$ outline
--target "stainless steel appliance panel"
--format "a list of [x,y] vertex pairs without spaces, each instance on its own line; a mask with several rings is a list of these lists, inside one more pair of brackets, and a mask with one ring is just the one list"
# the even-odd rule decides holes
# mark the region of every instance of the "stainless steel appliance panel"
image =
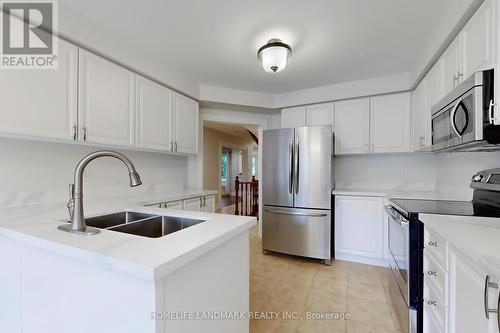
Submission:
[[262,227],[263,229],[263,249],[283,253],[327,260],[331,259],[331,246],[330,242],[331,222],[331,214],[330,210],[318,210],[287,208],[268,206],[264,206]]
[[331,126],[313,126],[311,127],[300,127],[295,129],[294,160],[294,164],[293,168],[294,174],[294,207],[301,208],[331,209],[331,185],[332,135]]
[[269,205],[289,207],[293,207],[293,161],[294,139],[294,129],[277,129],[275,130],[268,130],[263,132],[263,155],[262,159],[263,163],[262,182],[263,201],[264,205]]

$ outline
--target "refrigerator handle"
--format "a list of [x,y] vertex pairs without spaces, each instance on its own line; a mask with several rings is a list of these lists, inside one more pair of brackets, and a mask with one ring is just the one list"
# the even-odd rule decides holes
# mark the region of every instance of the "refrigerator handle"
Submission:
[[289,193],[292,194],[293,190],[293,148],[293,139],[291,139],[289,145]]
[[295,194],[298,194],[299,190],[299,153],[300,155],[299,148],[299,139],[300,138],[296,137],[295,145],[294,162],[294,171],[295,175],[294,180],[295,190]]

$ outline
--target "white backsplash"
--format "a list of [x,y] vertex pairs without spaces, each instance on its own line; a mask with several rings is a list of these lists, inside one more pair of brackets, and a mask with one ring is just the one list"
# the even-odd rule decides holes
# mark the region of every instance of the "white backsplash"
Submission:
[[436,186],[436,159],[432,154],[422,153],[416,154],[376,154],[340,156],[336,156],[334,162],[336,188],[379,190],[391,190],[434,191]]
[[[0,207],[51,202],[65,202],[68,197],[68,184],[72,182],[74,169],[79,160],[87,154],[100,148],[76,145],[5,139],[0,139],[0,152],[2,157],[0,165]],[[109,158],[101,158],[91,162],[88,166],[84,181],[84,194],[86,198],[135,195],[146,192],[178,192],[184,190],[187,186],[187,157],[143,152],[120,151],[132,160],[141,176],[144,185],[130,189],[127,170],[121,161]]]

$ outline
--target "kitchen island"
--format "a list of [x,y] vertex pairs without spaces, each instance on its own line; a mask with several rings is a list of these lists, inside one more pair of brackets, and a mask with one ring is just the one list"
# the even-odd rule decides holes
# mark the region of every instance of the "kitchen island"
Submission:
[[201,220],[205,221],[157,239],[103,229],[99,234],[90,236],[75,235],[57,230],[67,217],[65,203],[48,204],[9,208],[0,211],[0,295],[0,332],[86,332],[248,332],[248,318],[235,318],[237,313],[249,312],[249,229],[256,223],[255,218],[174,210],[143,206],[157,201],[158,196],[147,198],[117,198],[86,201],[86,218],[127,210],[144,214]]

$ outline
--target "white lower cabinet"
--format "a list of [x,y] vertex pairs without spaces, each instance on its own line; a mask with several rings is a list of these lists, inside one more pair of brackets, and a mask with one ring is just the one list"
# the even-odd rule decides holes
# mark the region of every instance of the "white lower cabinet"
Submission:
[[383,260],[384,256],[384,209],[383,198],[377,197],[335,196],[335,250],[337,258],[359,257],[364,258]]
[[[449,243],[446,239],[435,233],[425,225],[424,240],[424,328],[423,333],[469,333],[473,332],[498,333],[500,329],[497,319],[497,310],[499,298],[498,284],[500,279],[490,274],[487,268],[481,266],[475,261]],[[489,314],[489,320],[486,316],[486,307],[491,310]]]
[[207,196],[203,197],[203,204],[202,211],[205,212],[214,213],[215,211],[215,195],[210,195],[212,196]]
[[170,209],[183,210],[183,201],[181,200],[177,201],[167,202],[165,204],[165,208]]
[[197,197],[195,198],[187,199],[183,201],[183,208],[184,210],[193,211],[201,211],[202,205],[202,197]]
[[[478,266],[455,249],[450,249],[449,255],[450,285],[450,309],[449,314],[450,332],[457,333],[467,333],[474,332],[495,333],[499,331],[497,324],[498,289],[498,285],[486,287],[486,279],[488,275],[487,271]],[[500,280],[496,277],[491,276],[489,281],[498,284]],[[490,309],[496,310],[489,314],[490,318],[486,318],[486,306]]]

